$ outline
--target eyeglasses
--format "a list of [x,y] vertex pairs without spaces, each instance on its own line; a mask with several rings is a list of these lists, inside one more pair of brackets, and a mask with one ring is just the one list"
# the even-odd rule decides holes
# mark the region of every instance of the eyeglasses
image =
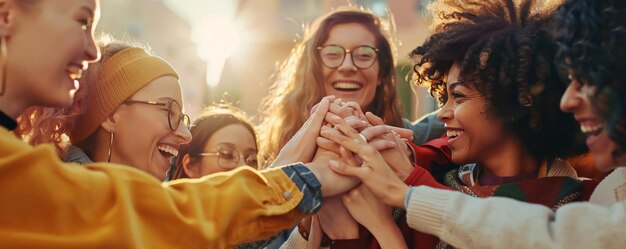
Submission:
[[163,106],[167,108],[168,116],[168,123],[171,130],[174,131],[178,129],[181,121],[189,131],[191,123],[189,116],[183,113],[182,112],[182,107],[177,101],[172,99],[166,102],[147,101],[135,100],[127,100],[123,103],[128,104],[133,104],[137,103],[142,104],[146,104],[158,106]]
[[317,47],[322,63],[327,67],[331,69],[335,69],[340,67],[343,63],[345,59],[346,54],[350,53],[351,63],[356,67],[360,69],[366,69],[372,66],[376,60],[379,50],[373,47],[365,45],[356,47],[352,49],[346,49],[341,46],[337,45],[327,45],[325,46]]
[[246,151],[246,153],[241,153],[236,149],[234,144],[228,143],[222,143],[218,145],[218,150],[214,152],[207,152],[196,154],[196,156],[218,156],[218,165],[223,168],[228,169],[233,169],[237,167],[241,157],[240,155],[243,154],[244,163],[249,166],[256,168],[258,167],[257,156],[257,152],[252,150]]

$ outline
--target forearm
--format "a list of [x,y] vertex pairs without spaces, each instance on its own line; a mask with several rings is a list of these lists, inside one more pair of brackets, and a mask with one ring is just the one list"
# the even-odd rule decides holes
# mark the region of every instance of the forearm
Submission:
[[409,226],[416,230],[435,235],[454,246],[468,248],[590,248],[598,247],[607,248],[619,248],[626,244],[623,225],[626,224],[626,203],[617,203],[610,207],[605,207],[587,203],[578,203],[568,204],[558,209],[556,213],[546,207],[498,197],[482,199],[471,197],[458,192],[439,190],[427,187],[416,187],[410,193],[407,209],[407,219]]
[[0,153],[0,170],[0,186],[4,189],[3,200],[8,205],[0,205],[0,231],[0,247],[53,248],[89,248],[95,245],[112,248],[125,248],[136,247],[149,248],[182,246],[189,248],[229,247],[244,242],[267,237],[280,230],[290,227],[293,222],[306,214],[296,210],[304,195],[281,169],[266,171],[261,174],[253,170],[245,168],[196,180],[182,180],[164,184],[152,177],[131,167],[106,164],[84,167],[60,162],[51,146],[35,148],[22,148],[10,155]]
[[368,229],[376,239],[381,248],[382,249],[397,249],[408,248],[406,244],[405,240],[400,230],[397,225],[390,220],[389,222],[382,222],[380,226],[377,226],[373,228],[368,228]]

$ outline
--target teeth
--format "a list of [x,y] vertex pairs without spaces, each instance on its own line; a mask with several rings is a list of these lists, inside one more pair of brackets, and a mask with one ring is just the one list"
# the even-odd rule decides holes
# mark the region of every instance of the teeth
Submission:
[[67,68],[67,72],[69,76],[72,80],[78,80],[82,77],[83,73],[83,70],[77,67],[73,66]]
[[447,133],[448,138],[455,138],[462,134],[463,132],[464,131],[456,130],[448,130]]
[[596,135],[600,133],[603,129],[604,127],[603,123],[598,125],[589,126],[585,125],[581,125],[580,128],[582,132],[588,135]]
[[356,83],[348,82],[338,82],[334,84],[333,83],[333,87],[337,89],[355,90],[357,90],[361,88],[361,85]]
[[178,154],[178,149],[172,146],[165,144],[162,144],[157,146],[157,148],[161,151],[168,153],[174,156],[177,156]]

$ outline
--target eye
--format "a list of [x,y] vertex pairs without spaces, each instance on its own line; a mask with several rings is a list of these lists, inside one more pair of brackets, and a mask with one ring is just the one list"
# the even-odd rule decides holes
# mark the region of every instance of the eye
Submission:
[[81,25],[81,29],[85,31],[90,30],[91,30],[93,23],[93,19],[91,18],[85,18],[83,19],[79,19],[78,21]]
[[235,156],[233,152],[231,151],[219,151],[220,155],[223,159],[230,160],[234,160],[235,158]]
[[461,98],[465,97],[465,95],[457,91],[453,91],[451,94],[451,96],[455,99]]

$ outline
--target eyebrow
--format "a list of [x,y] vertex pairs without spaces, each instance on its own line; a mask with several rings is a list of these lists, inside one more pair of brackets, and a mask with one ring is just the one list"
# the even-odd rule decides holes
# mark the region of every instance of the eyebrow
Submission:
[[88,12],[88,13],[93,19],[95,16],[94,10],[86,6],[82,6],[81,9],[87,12]]
[[448,85],[448,87],[450,90],[451,91],[455,89],[456,87],[461,86],[468,88],[470,87],[468,86],[470,83],[470,82],[462,80],[461,80],[454,82]]

